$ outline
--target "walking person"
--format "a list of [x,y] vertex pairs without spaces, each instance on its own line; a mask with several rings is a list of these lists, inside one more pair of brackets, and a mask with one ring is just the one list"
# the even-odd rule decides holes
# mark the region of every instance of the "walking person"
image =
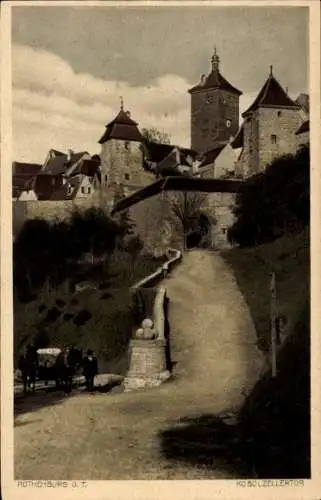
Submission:
[[97,359],[92,350],[88,349],[87,354],[84,359],[83,364],[83,373],[85,377],[86,381],[86,387],[88,392],[93,392],[94,388],[94,379],[95,377],[98,373],[98,363]]
[[65,396],[71,393],[72,389],[72,367],[70,363],[70,346],[64,348],[64,349],[58,357],[58,380],[62,382]]

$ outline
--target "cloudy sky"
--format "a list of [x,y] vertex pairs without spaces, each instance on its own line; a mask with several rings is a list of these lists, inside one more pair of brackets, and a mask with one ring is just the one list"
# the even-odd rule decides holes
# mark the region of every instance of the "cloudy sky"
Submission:
[[198,82],[201,74],[209,71],[212,52],[215,43],[221,60],[221,74],[244,93],[240,101],[241,111],[249,105],[267,78],[271,63],[276,77],[293,97],[308,90],[308,9],[303,7],[169,7],[39,7],[17,7],[12,8],[14,152],[14,160],[42,162],[50,148],[62,150],[72,149],[99,153],[100,147],[97,143],[104,131],[105,126],[119,110],[120,96],[124,97],[125,104],[141,127],[155,127],[170,134],[173,143],[190,146],[189,117],[190,97],[186,90]]

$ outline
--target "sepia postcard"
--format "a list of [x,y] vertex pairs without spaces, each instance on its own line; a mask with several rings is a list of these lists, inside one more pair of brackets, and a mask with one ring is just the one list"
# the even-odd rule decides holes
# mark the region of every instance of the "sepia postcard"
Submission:
[[144,499],[321,499],[320,308],[321,277],[320,272],[320,5],[316,0],[286,1],[31,1],[2,1],[1,12],[1,493],[3,500],[33,498]]

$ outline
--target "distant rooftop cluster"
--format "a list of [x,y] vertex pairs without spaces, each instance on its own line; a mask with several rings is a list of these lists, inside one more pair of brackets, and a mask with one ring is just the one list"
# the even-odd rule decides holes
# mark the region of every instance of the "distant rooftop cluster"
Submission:
[[71,150],[67,153],[51,149],[48,154],[43,164],[37,164],[17,162],[13,162],[13,198],[18,199],[23,192],[32,192],[38,200],[72,199],[76,197],[82,186],[82,179],[86,177],[89,190],[99,172],[100,158],[96,155],[92,156],[87,152],[75,152]]

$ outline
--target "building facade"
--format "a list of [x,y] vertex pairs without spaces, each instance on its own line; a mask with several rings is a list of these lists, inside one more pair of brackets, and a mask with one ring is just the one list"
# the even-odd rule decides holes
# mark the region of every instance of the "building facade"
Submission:
[[293,101],[274,76],[271,66],[269,76],[256,98],[249,108],[242,114],[243,122],[233,143],[235,148],[242,148],[236,169],[239,176],[246,178],[261,172],[276,158],[288,154],[294,154],[298,148],[298,139],[296,133],[306,117],[306,110],[297,101]]

